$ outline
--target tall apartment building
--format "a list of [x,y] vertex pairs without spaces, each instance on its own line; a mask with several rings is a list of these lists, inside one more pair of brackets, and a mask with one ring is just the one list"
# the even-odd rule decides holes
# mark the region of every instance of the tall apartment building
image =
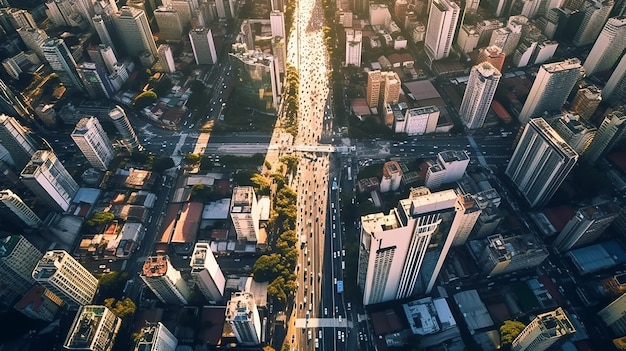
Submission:
[[28,50],[32,51],[36,53],[41,60],[45,59],[43,52],[41,48],[42,44],[49,38],[48,34],[42,29],[27,29],[19,28],[17,32],[22,41]]
[[521,194],[532,207],[539,207],[548,202],[572,169],[578,160],[578,155],[543,118],[533,118],[526,125],[505,172],[516,186]]
[[367,305],[429,293],[433,287],[455,236],[460,232],[470,232],[477,217],[473,214],[466,214],[465,207],[458,204],[464,200],[452,190],[448,190],[432,193],[426,188],[412,189],[409,198],[400,200],[398,206],[388,214],[378,213],[361,217],[361,233],[358,272],[358,283],[364,294],[363,303]]
[[623,106],[622,108],[614,110],[606,114],[600,126],[583,157],[584,161],[588,163],[593,164],[600,158],[604,156],[608,152],[626,136],[626,117]]
[[160,44],[157,50],[158,54],[158,60],[160,65],[163,72],[171,73],[177,70],[175,64],[172,50],[170,46],[166,44]]
[[350,29],[346,29],[346,44],[345,65],[348,66],[353,65],[357,67],[361,67],[362,43],[362,32],[359,30]]
[[70,350],[93,351],[111,351],[122,322],[121,318],[118,317],[105,306],[99,305],[86,305],[81,307],[74,320],[63,345],[65,349]]
[[589,147],[596,134],[596,128],[591,125],[577,115],[568,113],[565,113],[551,123],[552,126],[557,132],[579,155],[583,155]]
[[109,80],[105,67],[98,66],[94,63],[88,62],[84,62],[77,67],[77,72],[85,91],[93,99],[99,99],[103,97],[110,97],[113,95],[114,91]]
[[382,78],[381,71],[377,70],[374,70],[366,72],[368,77],[366,91],[366,99],[367,103],[370,108],[378,108],[380,96],[380,89]]
[[608,19],[600,34],[597,38],[588,56],[583,65],[585,69],[585,73],[589,76],[597,72],[602,72],[610,69],[616,64],[626,47],[626,17],[616,17]]
[[24,296],[35,283],[31,273],[43,255],[43,254],[23,236],[19,235],[11,235],[0,239],[0,298],[1,303],[8,307],[18,298]]
[[528,234],[516,236],[504,237],[500,234],[488,236],[486,242],[487,246],[478,257],[478,265],[481,267],[484,274],[490,277],[507,274],[524,269],[530,269],[538,266],[548,257],[549,253],[545,246],[532,234]]
[[410,136],[421,135],[435,132],[437,125],[440,113],[439,109],[435,106],[427,106],[425,107],[413,108],[406,111],[403,119],[394,119],[394,129],[396,133],[406,133]]
[[199,289],[208,301],[215,303],[223,299],[226,280],[213,254],[209,244],[207,243],[197,242],[190,260],[191,271],[191,275]]
[[[465,176],[457,182],[457,193],[461,194],[465,197],[469,196],[473,199],[481,211],[479,216],[470,235],[475,238],[484,238],[494,233],[502,221],[504,217],[498,207],[501,203],[501,197],[496,190],[492,187],[484,173],[483,172],[474,173],[470,176]],[[457,241],[455,237],[455,241],[452,246],[456,246]]]
[[248,292],[235,292],[231,297],[226,307],[226,322],[230,324],[238,342],[242,345],[247,346],[257,345],[261,343],[261,325],[258,310],[252,293]]
[[[493,31],[504,26],[504,23],[496,19],[490,19],[486,20],[479,21],[476,25],[479,35],[479,41],[478,46],[484,46],[488,45],[492,35]],[[494,66],[498,66],[494,64]]]
[[36,137],[30,130],[22,125],[16,118],[1,114],[0,115],[0,145],[7,149],[14,165],[15,165],[16,169],[22,169],[30,160],[41,144],[35,139]]
[[285,28],[284,17],[284,13],[280,11],[270,11],[270,21],[272,37],[276,37],[277,36],[285,38],[286,37]]
[[278,108],[279,100],[282,90],[279,65],[275,57],[264,52],[248,50],[246,44],[235,44],[232,47],[232,52],[228,54],[234,72],[240,81],[236,88],[244,102],[261,110],[269,110]]
[[108,164],[112,161],[115,156],[115,152],[111,143],[96,117],[91,117],[81,119],[77,124],[74,130],[71,134],[73,140],[91,165],[95,168],[104,171],[108,169]]
[[476,30],[476,26],[472,25],[465,25],[465,24],[461,26],[458,34],[456,43],[460,50],[464,53],[469,53],[475,50],[478,45],[478,42],[480,37],[480,33]]
[[598,312],[598,316],[604,323],[614,334],[618,336],[622,335],[626,335],[626,292],[616,299],[607,306]]
[[182,37],[184,28],[183,23],[179,15],[178,11],[171,6],[161,6],[154,11],[154,17],[156,21],[160,31],[160,38],[166,41],[180,41]]
[[45,253],[32,272],[32,277],[41,285],[52,292],[66,303],[70,309],[75,310],[79,307],[87,305],[91,303],[97,290],[98,280],[84,267],[69,254],[63,250],[52,250]]
[[92,20],[94,27],[99,38],[102,43],[110,47],[115,51],[117,51],[113,38],[112,33],[114,30],[113,23],[108,16],[95,15]]
[[626,103],[626,55],[623,55],[618,64],[613,71],[613,72],[602,90],[602,98],[614,104],[622,104]]
[[117,33],[123,33],[120,37],[120,43],[122,48],[128,55],[137,57],[144,53],[148,53],[151,57],[153,63],[157,55],[157,48],[145,13],[141,10],[127,6],[122,6],[113,18]]
[[35,229],[41,226],[43,222],[41,220],[22,200],[19,196],[8,189],[0,190],[0,215],[2,219],[10,222],[18,227]]
[[427,171],[425,178],[425,186],[431,189],[438,189],[441,185],[458,181],[463,177],[470,161],[469,154],[464,150],[460,151],[452,150],[437,153],[437,159],[436,163],[430,166]]
[[467,85],[459,111],[461,117],[467,129],[477,129],[482,127],[488,112],[501,76],[501,74],[494,66],[487,62],[485,62],[475,66],[471,69]]
[[434,0],[431,2],[424,48],[430,62],[448,57],[454,39],[460,12],[460,8],[456,3],[449,0]]
[[140,331],[139,337],[136,345],[133,351],[175,351],[178,344],[178,340],[160,321],[155,323],[147,323]]
[[542,351],[546,350],[552,345],[560,339],[569,335],[574,334],[576,330],[566,313],[560,306],[555,310],[537,315],[512,342],[511,351]]
[[394,161],[389,161],[384,164],[383,167],[382,177],[380,183],[380,192],[384,193],[386,192],[399,190],[398,189],[401,183],[402,177],[402,170],[398,162]]
[[553,245],[561,253],[565,253],[571,249],[584,246],[590,244],[598,239],[612,222],[618,217],[620,209],[618,205],[613,202],[604,202],[599,204],[587,206],[579,209],[573,218],[569,220],[555,240]]
[[255,193],[253,188],[249,186],[240,186],[234,188],[231,200],[230,209],[230,216],[237,235],[237,240],[244,240],[250,242],[255,242],[258,240],[259,220],[260,213]]
[[178,12],[181,21],[184,29],[184,31],[190,28],[192,18],[193,8],[197,7],[197,2],[194,0],[170,0],[169,5]]
[[41,47],[44,57],[54,72],[58,75],[61,82],[69,88],[78,91],[82,91],[83,88],[76,71],[77,65],[72,55],[66,45],[63,39],[47,39],[42,45]]
[[172,266],[167,255],[149,256],[144,263],[140,276],[146,284],[163,303],[170,304],[187,305],[190,295],[190,290],[186,283],[183,279],[180,272]]
[[109,113],[109,118],[112,120],[113,124],[121,136],[123,141],[126,145],[130,152],[141,152],[144,148],[140,144],[136,134],[123,108],[119,106],[115,106]]
[[196,64],[200,65],[203,64],[213,64],[217,63],[217,55],[211,29],[203,27],[192,29],[189,33],[189,37]]
[[401,89],[401,82],[399,77],[397,73],[392,71],[390,72],[382,72],[381,91],[381,95],[383,106],[387,106],[389,104],[394,104],[398,103]]
[[486,62],[490,63],[496,69],[501,72],[503,67],[506,55],[502,51],[502,49],[498,46],[492,45],[494,46],[490,46],[483,48],[479,49],[479,53],[477,58],[476,65],[480,65],[481,63]]
[[602,91],[594,85],[590,85],[586,87],[578,90],[575,97],[570,106],[570,110],[586,120],[589,121],[599,105],[602,100]]
[[34,154],[29,163],[25,166],[20,175],[22,182],[44,203],[51,208],[60,211],[66,211],[69,207],[72,199],[80,187],[65,168],[54,152],[46,150],[39,150]]
[[579,28],[574,37],[573,43],[577,46],[591,45],[599,35],[609,16],[614,4],[614,0],[586,0],[581,10],[580,10],[584,15]]
[[578,58],[572,58],[564,61],[541,65],[541,67],[532,86],[518,118],[521,123],[526,123],[532,118],[542,116],[544,112],[560,111],[573,87],[585,72]]

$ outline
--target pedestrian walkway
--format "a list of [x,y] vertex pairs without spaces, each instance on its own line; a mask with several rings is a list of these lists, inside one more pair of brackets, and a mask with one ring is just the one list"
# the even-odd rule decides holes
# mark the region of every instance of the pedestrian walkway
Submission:
[[482,166],[488,166],[488,165],[485,158],[482,154],[472,135],[467,135],[467,137],[468,141],[474,152],[474,154]]
[[295,324],[296,328],[346,328],[344,327],[352,328],[353,326],[351,321],[346,321],[346,319],[342,319],[341,322],[335,318],[309,318],[308,320],[303,318],[297,318]]

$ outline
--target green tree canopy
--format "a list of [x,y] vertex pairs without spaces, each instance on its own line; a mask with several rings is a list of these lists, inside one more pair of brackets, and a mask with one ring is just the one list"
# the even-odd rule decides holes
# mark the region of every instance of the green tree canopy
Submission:
[[202,158],[202,155],[190,153],[188,153],[185,155],[185,159],[186,163],[191,164],[196,164],[200,162]]
[[513,341],[523,330],[526,326],[522,323],[518,321],[506,320],[504,322],[500,327],[500,331],[501,343],[503,345],[510,345]]
[[121,300],[117,300],[114,298],[108,298],[104,300],[104,305],[108,308],[118,317],[124,319],[127,317],[132,317],[136,310],[136,306],[132,299],[128,298]]
[[105,224],[109,223],[111,221],[115,218],[114,214],[109,212],[95,212],[86,222],[86,224],[93,227],[98,225]]
[[154,91],[150,90],[143,92],[136,96],[132,103],[132,106],[139,110],[140,110],[156,101],[157,97],[157,95]]

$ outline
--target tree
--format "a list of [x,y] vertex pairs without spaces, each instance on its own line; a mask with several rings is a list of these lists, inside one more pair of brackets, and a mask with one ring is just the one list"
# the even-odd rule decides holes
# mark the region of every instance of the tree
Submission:
[[122,300],[117,300],[114,298],[108,298],[104,300],[104,305],[112,312],[118,317],[123,319],[131,316],[135,313],[136,309],[136,305],[130,298],[126,298]]
[[169,157],[162,157],[154,160],[153,163],[152,167],[152,171],[160,174],[164,172],[166,170],[175,166],[174,161]]
[[518,321],[506,320],[504,322],[500,327],[500,331],[501,343],[503,345],[510,345],[517,336],[523,331],[526,326],[522,323]]
[[269,195],[270,185],[269,181],[259,173],[256,173],[251,176],[250,180],[255,191],[257,195]]
[[115,217],[113,213],[107,212],[95,212],[86,222],[87,225],[93,227],[98,226],[96,225],[106,224],[113,220]]
[[132,106],[138,110],[140,110],[156,101],[157,97],[157,95],[154,91],[150,90],[148,90],[136,96],[132,103]]
[[185,159],[186,163],[191,164],[196,164],[200,162],[202,158],[202,156],[198,154],[189,153],[185,155]]
[[296,167],[297,167],[300,160],[301,159],[297,156],[293,155],[285,155],[287,156],[283,156],[280,158],[280,162],[281,162],[287,166],[287,172],[290,172],[295,171]]
[[264,351],[275,351],[275,349],[273,347],[269,346],[265,346],[261,349]]

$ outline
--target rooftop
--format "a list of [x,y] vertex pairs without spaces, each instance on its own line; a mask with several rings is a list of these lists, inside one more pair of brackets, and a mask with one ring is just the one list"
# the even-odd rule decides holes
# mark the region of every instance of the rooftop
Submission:
[[142,270],[142,275],[148,277],[159,277],[165,275],[167,272],[169,264],[169,257],[166,255],[160,255],[156,256],[149,256],[144,263]]

